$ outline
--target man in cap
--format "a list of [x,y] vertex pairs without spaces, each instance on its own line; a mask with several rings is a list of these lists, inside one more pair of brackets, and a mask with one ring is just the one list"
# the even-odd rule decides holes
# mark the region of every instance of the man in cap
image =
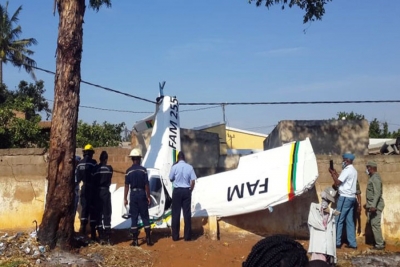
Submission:
[[172,220],[171,224],[172,236],[173,241],[178,241],[179,239],[180,224],[181,210],[183,210],[184,224],[184,241],[191,241],[191,195],[195,185],[195,181],[197,178],[193,168],[191,165],[185,162],[185,156],[182,151],[178,153],[178,162],[172,166],[169,176],[171,182],[173,182],[172,209]]
[[364,206],[367,212],[368,222],[366,223],[370,224],[374,236],[375,242],[373,249],[381,250],[385,248],[385,243],[382,236],[381,225],[381,215],[385,205],[382,196],[383,191],[382,188],[382,181],[380,176],[377,172],[377,163],[373,161],[369,161],[366,165],[366,172],[369,177],[366,192],[366,203]]
[[346,247],[348,248],[357,249],[357,245],[355,233],[354,216],[354,208],[357,201],[356,196],[356,191],[358,175],[356,170],[353,165],[355,157],[352,153],[346,153],[342,155],[342,171],[340,176],[335,169],[329,169],[334,182],[334,185],[338,187],[339,199],[338,197],[337,208],[340,212],[337,219],[336,246],[337,248],[341,248],[342,242],[341,240],[344,222],[346,222],[346,231],[348,244]]
[[335,197],[338,192],[330,186],[325,189],[321,194],[321,199],[320,203],[311,203],[308,219],[308,223],[310,234],[310,240],[308,250],[311,255],[311,261],[317,260],[321,260],[332,264],[337,262],[336,253],[336,235],[335,216],[339,214],[339,212],[330,208],[330,203],[335,203]]
[[80,227],[79,232],[84,235],[86,234],[86,229],[90,215],[91,238],[92,240],[96,240],[96,230],[97,218],[95,202],[95,198],[97,190],[97,186],[93,178],[94,170],[97,164],[96,160],[93,159],[93,155],[95,152],[92,145],[88,144],[83,148],[83,158],[78,164],[76,168],[77,183],[83,182],[81,189],[81,193],[80,197],[81,201],[81,223]]
[[152,246],[153,244],[151,240],[150,228],[150,224],[149,213],[148,208],[151,202],[148,176],[146,168],[145,168],[140,165],[142,156],[141,150],[135,147],[130,153],[129,157],[131,157],[133,164],[130,168],[127,169],[125,177],[124,204],[126,207],[128,204],[128,199],[127,199],[129,188],[130,190],[130,202],[129,200],[131,219],[131,232],[133,236],[133,241],[130,246],[139,246],[138,241],[138,216],[140,216],[142,220],[146,235],[146,242],[148,246]]

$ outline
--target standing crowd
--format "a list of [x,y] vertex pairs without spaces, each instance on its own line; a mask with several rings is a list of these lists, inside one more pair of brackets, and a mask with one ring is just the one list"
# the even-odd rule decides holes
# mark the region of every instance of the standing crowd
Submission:
[[[342,157],[342,170],[340,174],[332,167],[328,168],[333,180],[333,185],[326,188],[320,193],[320,203],[311,203],[308,218],[308,224],[310,235],[308,250],[307,252],[301,244],[289,237],[280,235],[275,235],[264,238],[255,244],[246,259],[242,264],[243,267],[265,267],[270,266],[291,267],[334,266],[337,262],[336,250],[342,248],[342,232],[346,232],[346,247],[357,250],[356,231],[354,220],[354,214],[359,214],[363,206],[367,216],[367,227],[372,230],[374,241],[373,250],[385,250],[385,242],[382,235],[381,224],[381,216],[385,205],[382,196],[382,180],[377,171],[378,167],[375,161],[367,161],[365,171],[368,178],[366,190],[366,203],[361,206],[361,193],[358,178],[358,173],[352,164],[356,157],[351,153],[344,153]],[[331,205],[336,204],[335,210]],[[307,253],[312,254],[307,258]]]
[[[101,152],[98,165],[93,156],[95,152],[92,145],[88,144],[83,148],[83,159],[76,155],[75,162],[75,198],[74,209],[76,213],[78,207],[79,197],[81,206],[79,234],[85,236],[88,223],[90,228],[90,236],[92,241],[98,241],[102,244],[111,244],[111,216],[112,212],[110,186],[113,174],[113,168],[109,165],[107,165],[108,155],[106,151]],[[132,166],[127,169],[125,176],[124,201],[125,206],[129,206],[129,214],[131,221],[132,246],[139,246],[138,237],[139,233],[138,226],[138,219],[140,215],[146,235],[146,242],[148,246],[152,246],[150,218],[149,217],[149,207],[151,203],[151,199],[148,174],[146,168],[141,166],[142,154],[140,149],[134,147],[129,155],[132,161]],[[196,175],[192,166],[185,162],[185,156],[183,152],[179,152],[177,158],[177,162],[173,165],[169,176],[174,188],[172,198],[172,228],[172,238],[175,242],[179,240],[180,219],[181,211],[183,211],[184,225],[184,241],[191,241],[191,195],[195,185]]]
[[91,238],[93,241],[97,241],[97,233],[100,242],[111,244],[110,236],[111,234],[111,216],[112,212],[111,203],[111,194],[109,188],[110,187],[113,174],[113,170],[111,166],[107,165],[108,155],[106,151],[102,151],[99,158],[100,163],[98,165],[96,160],[92,158],[95,152],[92,146],[89,144],[83,148],[83,158],[76,157],[75,180],[75,212],[77,211],[78,201],[79,186],[82,181],[80,196],[81,209],[80,218],[80,226],[79,233],[86,236],[87,225],[89,222]]
[[[308,224],[310,232],[310,240],[308,252],[311,253],[311,260],[320,260],[332,265],[337,262],[336,249],[341,249],[343,240],[343,232],[346,232],[346,248],[357,250],[357,246],[355,221],[354,215],[358,216],[361,212],[361,193],[358,178],[358,173],[353,164],[356,156],[351,153],[346,153],[342,155],[342,170],[340,174],[332,167],[328,168],[333,180],[333,185],[325,189],[320,195],[321,199],[320,203],[311,203],[308,220]],[[377,163],[369,160],[366,164],[366,174],[368,178],[366,193],[366,202],[363,206],[367,216],[367,227],[372,229],[374,240],[373,250],[382,250],[386,247],[382,236],[381,223],[381,215],[384,208],[384,201],[382,197],[382,181],[377,171]],[[336,209],[331,208],[331,203],[336,204]]]

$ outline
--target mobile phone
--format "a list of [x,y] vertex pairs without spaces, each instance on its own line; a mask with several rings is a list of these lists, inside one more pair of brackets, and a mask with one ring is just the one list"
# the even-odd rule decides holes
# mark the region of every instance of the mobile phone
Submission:
[[329,168],[332,170],[334,170],[333,164],[333,160],[330,160],[329,165],[330,163],[329,167],[330,166]]

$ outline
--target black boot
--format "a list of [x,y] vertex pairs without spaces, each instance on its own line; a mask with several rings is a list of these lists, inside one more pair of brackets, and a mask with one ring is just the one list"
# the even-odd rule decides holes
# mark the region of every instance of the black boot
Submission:
[[113,244],[111,241],[111,230],[110,228],[106,228],[104,232],[104,235],[106,244],[110,245],[114,245]]
[[99,240],[100,244],[104,244],[105,242],[105,232],[102,226],[98,226],[97,229]]
[[88,224],[87,220],[81,220],[81,222],[79,230],[79,234],[84,235],[86,235],[86,232],[87,222]]
[[138,241],[138,233],[137,229],[133,230],[133,228],[131,233],[132,233],[133,242],[132,240],[131,246],[139,246]]
[[150,228],[145,228],[146,238],[147,247],[148,246],[153,246],[153,241],[152,243],[151,237]]
[[93,241],[97,241],[96,230],[96,225],[91,223],[90,225],[91,229],[91,240]]

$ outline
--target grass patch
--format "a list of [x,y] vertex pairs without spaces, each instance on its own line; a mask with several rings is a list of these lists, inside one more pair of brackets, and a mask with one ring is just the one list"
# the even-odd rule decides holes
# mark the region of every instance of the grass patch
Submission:
[[19,267],[30,266],[30,262],[28,261],[23,260],[19,259],[12,259],[14,260],[10,260],[3,262],[0,261],[0,267]]

